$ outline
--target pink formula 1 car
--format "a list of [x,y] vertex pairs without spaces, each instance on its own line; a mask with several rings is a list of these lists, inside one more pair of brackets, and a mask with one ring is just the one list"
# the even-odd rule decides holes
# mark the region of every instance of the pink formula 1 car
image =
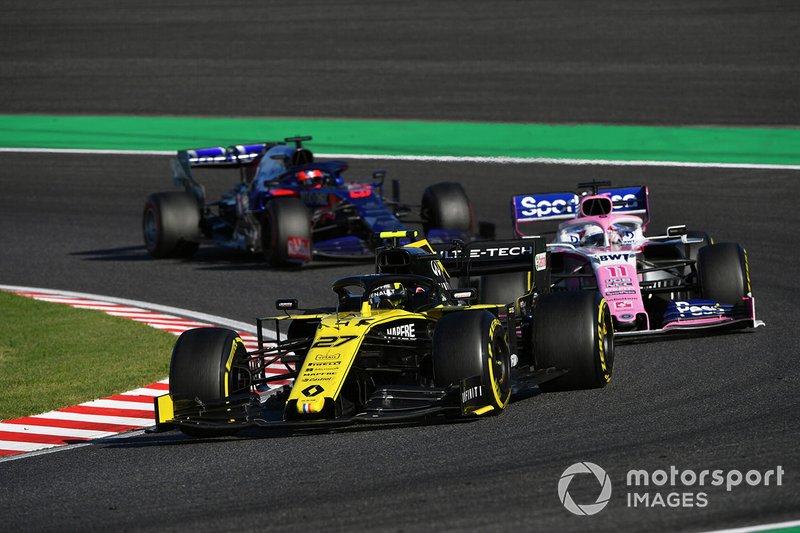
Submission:
[[[516,237],[523,238],[546,231],[546,221],[556,224],[554,241],[549,245],[552,291],[590,290],[598,292],[607,300],[618,338],[651,336],[675,332],[727,328],[755,328],[765,324],[756,319],[746,251],[739,243],[716,243],[704,232],[688,231],[685,226],[670,226],[665,235],[645,237],[644,232],[649,221],[648,192],[646,186],[610,188],[610,182],[592,182],[578,186],[582,193],[556,193],[519,195],[513,197],[512,214]],[[482,301],[512,301],[528,290],[526,278],[510,274],[503,278],[482,280]]]

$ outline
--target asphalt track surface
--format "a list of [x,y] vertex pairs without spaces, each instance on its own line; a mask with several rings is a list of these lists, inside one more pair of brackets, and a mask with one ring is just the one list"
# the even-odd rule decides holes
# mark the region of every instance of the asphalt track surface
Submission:
[[[592,178],[650,185],[654,232],[677,222],[708,231],[719,241],[738,240],[747,247],[758,311],[768,328],[751,333],[619,347],[613,383],[604,390],[536,395],[513,402],[503,415],[471,423],[387,428],[295,436],[254,432],[232,439],[191,441],[177,434],[140,436],[0,463],[0,514],[3,530],[220,530],[255,529],[502,530],[696,530],[792,520],[798,517],[800,366],[797,361],[796,208],[800,178],[792,171],[588,167],[361,161],[350,167],[354,178],[380,166],[402,181],[403,199],[414,203],[427,183],[460,180],[475,203],[477,218],[496,222],[501,236],[509,234],[508,201],[512,193],[571,188],[577,181]],[[110,11],[98,2],[38,10],[28,1],[16,10],[4,3],[0,42],[10,50],[0,61],[1,112],[336,116],[575,122],[772,125],[798,125],[797,9],[793,4],[732,7],[730,2],[693,2],[690,7],[660,7],[661,3],[611,2],[567,8],[535,3],[446,3],[387,6],[350,2],[325,15],[314,4],[262,7],[189,3],[146,8],[137,3]],[[370,269],[369,265],[318,263],[298,272],[267,269],[255,258],[204,247],[193,260],[150,261],[140,242],[140,210],[147,193],[170,188],[168,157],[0,154],[0,282],[88,292],[182,307],[244,321],[272,312],[274,298],[293,295],[309,306],[330,303],[328,285],[337,277]],[[707,488],[707,508],[649,509],[626,507],[624,478],[629,469],[667,469],[672,465],[683,469],[786,469],[782,487]],[[602,465],[615,484],[609,507],[594,517],[573,517],[559,503],[556,486],[563,470],[579,460]],[[593,502],[599,488],[593,480],[577,477],[569,489],[577,502]],[[323,77],[326,87],[308,81]]]

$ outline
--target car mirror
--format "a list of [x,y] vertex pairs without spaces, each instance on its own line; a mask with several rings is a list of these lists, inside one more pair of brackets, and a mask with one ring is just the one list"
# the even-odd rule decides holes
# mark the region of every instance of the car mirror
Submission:
[[276,309],[284,311],[295,310],[298,308],[298,299],[276,299]]
[[477,289],[473,288],[462,288],[458,289],[451,289],[447,290],[447,293],[450,298],[456,300],[463,300],[472,301],[477,299],[478,293]]
[[671,226],[667,228],[667,235],[670,237],[676,237],[687,234],[687,229],[685,225],[681,225],[679,226]]

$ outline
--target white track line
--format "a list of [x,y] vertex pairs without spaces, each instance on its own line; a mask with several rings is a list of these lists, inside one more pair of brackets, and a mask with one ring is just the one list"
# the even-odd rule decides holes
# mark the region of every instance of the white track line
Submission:
[[44,148],[0,147],[0,153],[43,153],[66,154],[110,155],[153,155],[157,156],[164,155],[174,155],[177,151],[149,150],[126,150],[104,149],[86,149],[64,148]]
[[800,170],[800,165],[765,164],[743,163],[705,162],[662,161],[654,160],[623,160],[566,158],[522,157],[457,156],[411,155],[330,154],[317,154],[321,157],[336,158],[394,160],[409,161],[457,163],[519,164],[569,165],[578,166],[621,166],[712,168],[750,169],[779,169]]
[[[466,162],[471,163],[504,164],[528,164],[594,166],[675,167],[698,168],[761,169],[774,170],[800,170],[800,165],[738,163],[641,160],[582,159],[574,158],[514,157],[468,156],[412,155],[370,154],[344,154],[318,153],[318,157],[329,158],[375,160],[389,160],[454,163]],[[122,155],[169,156],[174,155],[176,151],[146,150],[116,150],[53,148],[7,148],[0,148],[0,152],[17,153],[40,153],[106,155]]]
[[711,530],[703,533],[746,533],[766,531],[778,531],[784,529],[800,527],[800,520],[795,520],[786,522],[767,524],[737,528],[729,529]]

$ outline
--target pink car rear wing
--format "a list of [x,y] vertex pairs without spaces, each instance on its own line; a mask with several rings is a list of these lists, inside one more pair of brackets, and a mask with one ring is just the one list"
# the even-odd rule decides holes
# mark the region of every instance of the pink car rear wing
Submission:
[[[580,196],[572,192],[562,192],[560,193],[526,194],[513,196],[511,203],[512,218],[515,236],[519,238],[536,235],[536,230],[527,232],[528,226],[534,226],[540,222],[565,220],[577,218]],[[648,190],[646,186],[610,188],[598,190],[598,194],[609,194],[614,204],[614,213],[638,215],[643,219],[643,229],[649,221],[649,207]]]

